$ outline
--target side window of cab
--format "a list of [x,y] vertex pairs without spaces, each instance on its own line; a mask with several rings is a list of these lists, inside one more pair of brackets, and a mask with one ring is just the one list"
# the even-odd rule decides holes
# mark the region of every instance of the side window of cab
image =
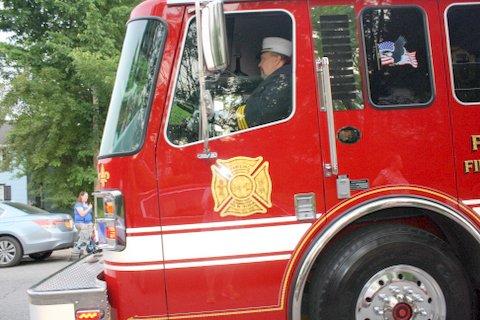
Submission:
[[[213,138],[225,136],[236,132],[286,121],[294,111],[294,79],[293,72],[294,58],[293,23],[290,15],[282,11],[264,11],[227,14],[226,18],[230,64],[226,71],[220,74],[211,74],[207,76],[206,87],[212,98],[212,104],[208,106],[209,128],[209,136]],[[171,143],[178,146],[188,145],[199,141],[199,90],[195,19],[190,19],[185,39],[182,57],[177,75],[175,90],[169,114],[166,136]]]

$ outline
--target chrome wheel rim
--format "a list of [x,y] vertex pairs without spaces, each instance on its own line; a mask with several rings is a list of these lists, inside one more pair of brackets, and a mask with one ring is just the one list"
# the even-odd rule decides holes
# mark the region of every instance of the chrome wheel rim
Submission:
[[446,304],[444,295],[439,285],[434,278],[425,271],[416,267],[407,265],[396,265],[382,270],[369,279],[361,291],[358,297],[355,312],[356,320],[446,320]]
[[15,257],[16,253],[16,249],[12,242],[5,240],[1,241],[0,242],[0,264],[7,264],[11,262]]

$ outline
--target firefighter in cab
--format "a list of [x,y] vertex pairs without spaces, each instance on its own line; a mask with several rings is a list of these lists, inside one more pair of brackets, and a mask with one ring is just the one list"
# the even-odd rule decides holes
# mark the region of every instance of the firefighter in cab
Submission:
[[292,68],[291,64],[292,50],[292,45],[291,41],[278,37],[268,37],[263,39],[259,67],[263,80],[246,101],[247,102],[236,109],[236,116],[239,129],[244,129],[272,122],[286,118],[292,112]]

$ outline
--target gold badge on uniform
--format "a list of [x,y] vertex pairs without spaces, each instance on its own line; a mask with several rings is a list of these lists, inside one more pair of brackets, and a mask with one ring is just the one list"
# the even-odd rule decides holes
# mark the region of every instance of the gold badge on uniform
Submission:
[[259,213],[266,213],[268,208],[272,206],[271,200],[272,184],[269,173],[269,164],[267,161],[263,162],[263,157],[252,158],[246,157],[235,157],[228,160],[217,160],[215,165],[211,165],[212,175],[211,189],[215,204],[214,211],[219,212],[221,217],[230,216],[236,216],[243,217]]
[[245,114],[246,105],[243,105],[236,109],[237,124],[240,130],[241,129],[248,129],[248,125],[246,121]]

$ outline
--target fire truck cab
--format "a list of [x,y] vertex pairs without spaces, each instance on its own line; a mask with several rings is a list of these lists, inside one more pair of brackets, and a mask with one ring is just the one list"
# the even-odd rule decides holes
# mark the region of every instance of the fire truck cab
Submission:
[[[133,10],[127,30],[101,146],[98,167],[100,189],[95,192],[96,221],[104,252],[81,260],[29,289],[31,319],[219,319],[404,320],[479,319],[480,257],[480,28],[480,2],[443,0],[365,0],[223,1],[147,0]],[[289,111],[261,122],[244,120],[253,91],[266,94],[268,77],[258,69],[263,40],[270,36],[290,41],[293,53],[284,62],[291,71],[287,84],[269,92],[260,113],[275,110],[280,92]]]

